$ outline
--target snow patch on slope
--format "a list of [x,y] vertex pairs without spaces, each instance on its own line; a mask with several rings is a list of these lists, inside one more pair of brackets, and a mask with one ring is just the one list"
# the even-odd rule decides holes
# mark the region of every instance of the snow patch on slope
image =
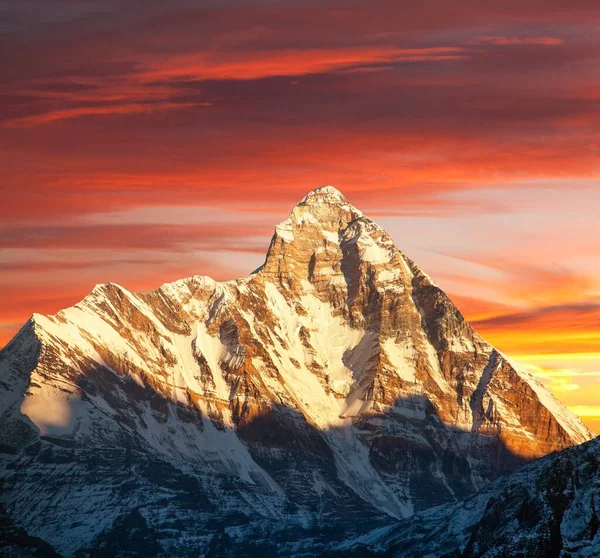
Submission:
[[406,344],[402,346],[392,338],[389,338],[384,341],[383,346],[384,351],[398,375],[402,379],[407,382],[414,383],[416,380],[416,364],[415,359],[416,355],[413,347]]
[[81,420],[86,414],[85,405],[78,394],[66,392],[54,386],[44,385],[42,397],[38,389],[25,398],[20,411],[29,418],[38,428],[42,435],[65,437],[71,437],[75,434]]

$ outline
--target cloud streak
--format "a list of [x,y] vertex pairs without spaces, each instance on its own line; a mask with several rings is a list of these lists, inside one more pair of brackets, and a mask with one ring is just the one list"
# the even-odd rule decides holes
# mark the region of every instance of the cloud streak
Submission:
[[151,104],[130,103],[115,105],[79,107],[67,109],[54,110],[47,112],[8,120],[3,123],[3,127],[12,128],[32,127],[42,124],[89,116],[125,115],[138,114],[148,114],[154,112],[159,111],[197,107],[209,107],[212,103],[176,103],[164,102]]
[[483,36],[469,42],[469,44],[478,45],[509,46],[521,46],[525,45],[552,46],[562,45],[566,43],[563,39],[554,37],[523,37],[491,36]]

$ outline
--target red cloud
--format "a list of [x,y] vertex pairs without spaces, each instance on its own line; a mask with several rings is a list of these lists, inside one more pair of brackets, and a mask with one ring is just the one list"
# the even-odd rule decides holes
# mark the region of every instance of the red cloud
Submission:
[[14,128],[29,127],[47,123],[83,117],[83,116],[116,115],[147,114],[158,111],[178,109],[203,106],[211,106],[211,103],[182,103],[160,102],[151,104],[129,103],[117,105],[92,106],[53,110],[43,113],[21,117],[5,121],[3,126],[9,128]]

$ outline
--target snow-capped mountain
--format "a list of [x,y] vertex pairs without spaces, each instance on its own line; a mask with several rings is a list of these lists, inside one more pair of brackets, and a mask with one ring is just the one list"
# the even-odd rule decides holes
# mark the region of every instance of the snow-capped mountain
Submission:
[[590,432],[534,379],[516,368],[471,328],[453,304],[426,274],[396,247],[385,231],[347,202],[340,192],[329,186],[310,192],[276,229],[263,266],[247,278],[221,283],[200,275],[165,285],[152,292],[137,295],[115,284],[98,285],[83,301],[52,316],[35,315],[0,354],[0,438],[2,490],[0,500],[13,523],[67,556],[98,552],[125,556],[132,548],[148,556],[223,553],[242,544],[246,553],[302,554],[324,550],[331,544],[425,509],[471,495],[502,473],[530,460],[590,439]]

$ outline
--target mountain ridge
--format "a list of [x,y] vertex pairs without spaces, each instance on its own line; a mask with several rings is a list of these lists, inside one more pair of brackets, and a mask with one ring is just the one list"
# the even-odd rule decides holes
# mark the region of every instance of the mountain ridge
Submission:
[[465,558],[484,556],[521,556],[546,558],[564,556],[583,558],[598,556],[600,548],[600,521],[598,517],[600,447],[600,436],[586,443],[546,456],[509,473],[486,486],[479,492],[459,502],[430,509],[397,523],[362,534],[354,540],[347,540],[332,549],[327,555],[378,555],[417,558],[424,556],[458,556]]

